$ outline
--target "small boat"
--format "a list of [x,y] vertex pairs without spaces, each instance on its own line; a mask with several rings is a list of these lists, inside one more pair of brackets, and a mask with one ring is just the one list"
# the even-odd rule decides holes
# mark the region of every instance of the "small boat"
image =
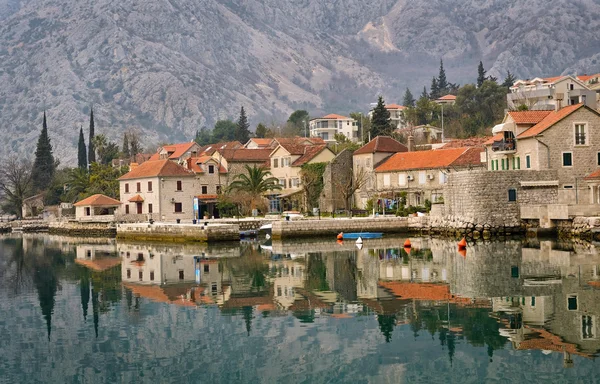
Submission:
[[240,231],[240,237],[241,239],[256,238],[258,234],[258,231],[254,230],[248,230],[244,231]]
[[360,233],[341,233],[343,239],[356,239],[360,238],[365,239],[375,239],[383,237],[383,233],[377,232],[362,232]]

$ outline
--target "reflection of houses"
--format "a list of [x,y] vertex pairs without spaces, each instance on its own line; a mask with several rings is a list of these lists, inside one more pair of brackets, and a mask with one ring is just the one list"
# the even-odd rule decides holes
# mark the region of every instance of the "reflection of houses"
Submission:
[[305,271],[304,264],[293,260],[281,260],[283,261],[269,262],[269,266],[274,292],[274,299],[278,306],[284,309],[289,309],[300,296],[297,293],[297,289],[304,287]]
[[76,257],[75,262],[88,268],[96,272],[101,272],[112,268],[121,265],[121,259],[116,256],[116,248],[114,244],[76,244]]

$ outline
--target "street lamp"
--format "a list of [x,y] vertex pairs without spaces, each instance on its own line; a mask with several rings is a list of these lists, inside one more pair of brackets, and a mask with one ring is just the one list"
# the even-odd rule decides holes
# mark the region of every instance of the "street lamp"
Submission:
[[444,141],[444,104],[442,101],[441,106],[441,127],[442,125],[441,142],[443,145]]

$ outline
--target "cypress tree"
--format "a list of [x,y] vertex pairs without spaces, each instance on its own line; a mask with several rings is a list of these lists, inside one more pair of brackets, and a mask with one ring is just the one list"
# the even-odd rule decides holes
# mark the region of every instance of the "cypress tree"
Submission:
[[486,72],[483,66],[482,62],[481,60],[478,66],[478,70],[477,85],[478,88],[482,86],[484,81],[486,80]]
[[89,136],[88,147],[88,163],[91,164],[95,162],[96,162],[96,157],[94,145],[93,143],[93,139],[95,135],[94,128],[95,128],[94,119],[93,109],[92,107],[90,114]]
[[129,138],[127,133],[125,131],[123,138],[122,149],[123,155],[126,159],[127,158],[131,157],[131,153],[129,143]]
[[36,191],[42,191],[46,190],[52,181],[55,171],[55,163],[53,155],[52,148],[48,134],[46,115],[44,111],[42,130],[38,139],[37,145],[35,153],[35,158],[32,171],[32,183],[35,187]]
[[441,97],[440,90],[440,89],[437,78],[433,77],[432,80],[430,92],[430,98],[432,99],[436,99],[440,97]]
[[502,86],[508,88],[514,85],[516,78],[510,71],[507,71],[507,75],[502,84]]
[[445,71],[443,64],[443,60],[441,58],[440,60],[440,66],[439,73],[437,81],[437,86],[438,92],[440,92],[447,93],[449,86],[446,76]]
[[409,88],[407,88],[403,99],[403,106],[408,107],[414,107],[415,105],[415,101],[414,97],[411,92]]
[[426,87],[424,85],[423,91],[420,97],[421,98],[427,98],[428,100],[429,96],[430,95],[428,95]]
[[391,124],[390,113],[385,107],[385,103],[382,96],[379,96],[377,106],[373,110],[371,121],[371,138],[383,135],[389,135],[392,127]]
[[242,143],[246,143],[250,137],[249,124],[245,112],[243,105],[241,108],[240,114],[235,132],[235,140],[236,140]]
[[82,127],[81,126],[80,130],[78,146],[78,167],[82,169],[86,169],[86,171],[88,166],[87,159],[87,151],[84,136]]

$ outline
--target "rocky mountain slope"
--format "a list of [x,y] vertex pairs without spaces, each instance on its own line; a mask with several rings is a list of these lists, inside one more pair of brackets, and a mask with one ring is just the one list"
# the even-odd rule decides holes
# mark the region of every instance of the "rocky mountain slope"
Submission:
[[477,61],[483,60],[490,73],[502,78],[507,68],[521,77],[576,72],[600,71],[600,36],[595,33],[600,19],[600,1],[484,0],[373,0],[367,3],[359,0],[157,0],[135,1],[0,0],[0,157],[12,152],[30,155],[40,129],[42,110],[47,109],[54,148],[65,163],[75,158],[78,127],[86,124],[90,106],[94,107],[98,131],[119,142],[124,129],[138,129],[149,147],[165,141],[190,139],[198,128],[211,125],[220,118],[235,118],[243,104],[253,122],[278,120],[299,108],[308,109],[311,113],[365,111],[381,92],[389,102],[399,102],[407,85],[417,95],[436,73],[442,57],[450,81],[462,83],[475,80]]

